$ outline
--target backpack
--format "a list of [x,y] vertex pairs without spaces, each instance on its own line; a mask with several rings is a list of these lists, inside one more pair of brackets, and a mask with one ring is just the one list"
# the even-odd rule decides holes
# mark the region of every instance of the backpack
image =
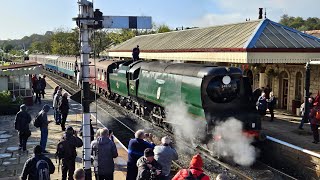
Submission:
[[188,170],[188,176],[183,179],[186,180],[200,180],[206,175],[202,173],[197,177],[194,177],[194,176],[190,170],[188,168],[187,172]]
[[43,180],[50,180],[50,175],[49,166],[47,162],[44,160],[42,159],[38,160],[37,158],[36,167],[36,177],[39,177],[36,179]]
[[41,115],[43,114],[39,113],[35,116],[34,122],[33,123],[36,128],[37,128],[41,127],[42,123],[42,116]]
[[77,156],[76,155],[74,152],[75,152],[74,148],[71,147],[70,142],[69,144],[67,140],[63,140],[61,141],[57,144],[56,151],[56,158],[57,156],[59,160],[67,157],[69,158],[73,158]]

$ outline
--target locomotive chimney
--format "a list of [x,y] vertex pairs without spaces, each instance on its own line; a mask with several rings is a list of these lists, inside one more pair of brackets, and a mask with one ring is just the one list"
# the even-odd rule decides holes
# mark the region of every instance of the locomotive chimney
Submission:
[[258,19],[262,19],[263,17],[263,8],[259,8],[259,15]]

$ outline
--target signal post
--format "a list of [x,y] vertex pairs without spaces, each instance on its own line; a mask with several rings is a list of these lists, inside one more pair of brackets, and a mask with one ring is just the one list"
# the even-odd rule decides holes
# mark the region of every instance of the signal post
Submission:
[[118,28],[147,29],[151,29],[152,27],[151,17],[123,16],[101,16],[104,14],[97,9],[94,12],[93,3],[87,0],[79,0],[78,3],[80,11],[77,18],[73,18],[80,30],[80,37],[81,47],[80,51],[81,57],[82,86],[81,95],[82,99],[83,117],[83,121],[82,125],[83,131],[83,140],[84,144],[83,149],[84,149],[83,154],[84,168],[86,176],[86,180],[92,180],[91,163],[91,150],[90,127],[90,102],[92,102],[92,99],[90,99],[90,91],[89,80],[90,76],[89,71],[89,56],[91,49],[89,42],[90,36],[94,30],[98,29],[107,28]]

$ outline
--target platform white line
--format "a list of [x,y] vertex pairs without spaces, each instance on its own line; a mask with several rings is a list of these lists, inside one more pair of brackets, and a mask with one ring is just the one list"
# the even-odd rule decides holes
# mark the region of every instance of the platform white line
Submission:
[[[101,124],[104,128],[108,128],[106,126],[101,123],[102,122],[98,120],[100,119],[97,119],[95,115],[91,114],[91,116],[95,118],[99,124]],[[115,136],[114,137],[123,148],[128,152],[128,149],[120,142],[122,141],[118,141],[120,140]]]
[[271,136],[267,136],[267,140],[268,139],[274,142],[281,144],[285,146],[287,146],[296,150],[303,152],[312,156],[314,156],[318,158],[320,158],[320,154],[306,149],[302,148],[292,144],[288,143],[272,137]]

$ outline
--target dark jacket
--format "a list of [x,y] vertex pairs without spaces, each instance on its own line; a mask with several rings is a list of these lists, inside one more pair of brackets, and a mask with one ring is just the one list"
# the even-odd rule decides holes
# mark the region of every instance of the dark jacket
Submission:
[[310,115],[309,113],[310,122],[311,124],[316,125],[320,125],[320,121],[316,119],[316,112],[319,111],[320,111],[320,106],[314,106],[311,110]]
[[24,165],[22,172],[21,177],[22,180],[26,180],[28,178],[30,180],[38,180],[38,176],[37,178],[36,173],[37,172],[36,167],[37,160],[41,159],[45,160],[48,164],[49,166],[49,170],[50,174],[53,174],[55,170],[55,167],[51,160],[43,155],[35,155],[35,156],[27,160]]
[[75,159],[77,155],[76,150],[77,147],[82,147],[83,145],[83,144],[82,140],[78,137],[77,137],[70,133],[66,132],[63,136],[61,140],[62,141],[67,141],[68,146],[64,147],[66,148],[70,148],[69,149],[64,151],[67,152],[71,152],[67,154],[64,156],[66,156],[65,159]]
[[41,119],[41,127],[39,128],[48,128],[48,124],[49,124],[47,116],[47,112],[50,110],[50,106],[46,105],[44,105],[42,109],[39,113],[39,115]]
[[144,150],[147,148],[152,148],[152,150],[155,146],[155,144],[151,143],[148,142],[142,139],[136,138],[135,139],[131,139],[129,142],[128,149],[128,162],[129,164],[133,164],[135,165],[137,161],[140,157],[144,155]]
[[267,102],[265,97],[260,96],[258,99],[257,103],[258,109],[258,110],[265,111],[267,110]]
[[[155,160],[151,161],[153,162],[148,162],[146,158],[144,156],[140,158],[139,158],[136,164],[138,168],[138,174],[136,179],[139,180],[156,180],[160,178],[160,175],[157,176],[155,171],[157,170],[161,170],[162,168],[160,164]],[[148,166],[148,164],[151,164],[152,166],[151,170]]]
[[113,158],[119,157],[118,156],[118,154],[117,149],[114,143],[107,137],[101,137],[96,140],[94,140],[91,144],[92,149],[92,153],[94,156],[94,166],[98,173],[96,174],[100,175],[104,175],[111,174],[114,172],[114,162]]
[[46,80],[43,78],[41,78],[39,82],[40,84],[40,86],[42,90],[45,89],[46,85]]
[[63,96],[62,95],[62,100],[60,105],[59,108],[61,114],[68,114],[69,110],[69,103],[67,97]]
[[269,98],[268,102],[268,106],[269,110],[271,109],[275,109],[274,108],[276,104],[276,98],[273,96]]
[[31,122],[31,118],[30,114],[26,111],[25,110],[21,110],[16,114],[15,123],[15,129],[19,131],[26,132],[24,131],[29,131],[29,123]]

